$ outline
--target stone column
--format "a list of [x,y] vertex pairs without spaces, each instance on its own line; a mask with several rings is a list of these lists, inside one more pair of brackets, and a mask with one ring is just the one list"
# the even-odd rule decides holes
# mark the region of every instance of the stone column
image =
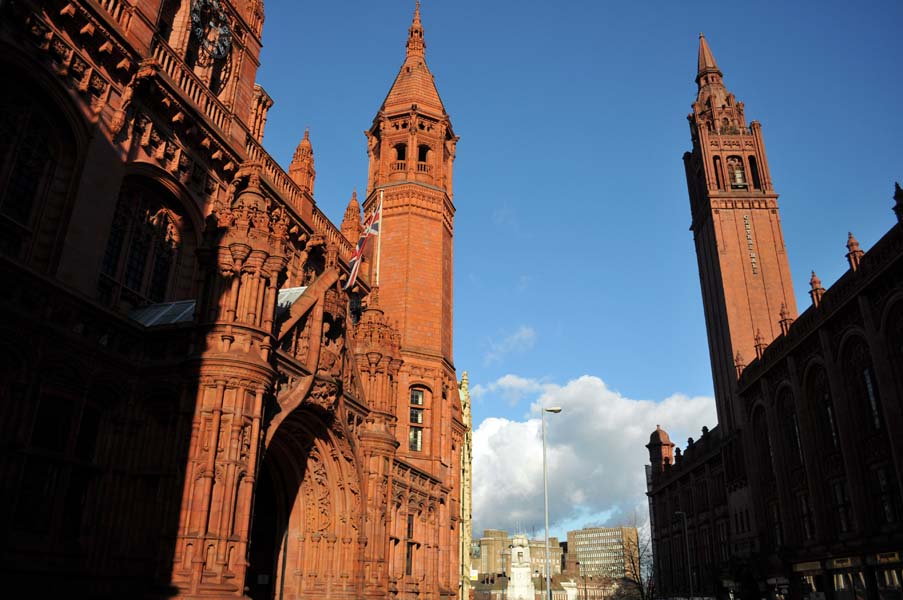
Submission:
[[218,598],[240,596],[244,587],[252,501],[261,443],[261,423],[264,396],[272,390],[276,374],[269,357],[273,346],[272,327],[279,280],[286,265],[286,224],[281,209],[271,210],[259,184],[260,164],[245,164],[236,176],[235,187],[242,187],[229,206],[208,217],[205,241],[198,257],[205,275],[196,314],[198,319],[196,366],[199,380],[172,577],[178,598]]

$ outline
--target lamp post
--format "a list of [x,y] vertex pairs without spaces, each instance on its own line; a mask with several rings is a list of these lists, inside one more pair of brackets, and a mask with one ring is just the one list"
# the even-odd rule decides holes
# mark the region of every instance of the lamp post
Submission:
[[678,516],[682,519],[684,533],[685,547],[687,565],[689,600],[692,600],[693,594],[692,574],[690,562],[690,558],[687,523],[687,516],[685,512],[681,511],[676,511],[673,515]]
[[586,575],[584,569],[582,569],[580,561],[575,561],[578,568],[578,572],[583,580],[584,596],[584,600],[588,599],[587,585],[586,580]]
[[552,594],[550,584],[550,568],[551,562],[549,542],[549,522],[548,499],[548,485],[545,434],[545,421],[544,416],[546,412],[555,414],[560,413],[562,409],[559,407],[552,407],[548,408],[542,408],[541,414],[542,432],[543,474],[544,498],[545,536],[545,580],[548,599],[552,600]]

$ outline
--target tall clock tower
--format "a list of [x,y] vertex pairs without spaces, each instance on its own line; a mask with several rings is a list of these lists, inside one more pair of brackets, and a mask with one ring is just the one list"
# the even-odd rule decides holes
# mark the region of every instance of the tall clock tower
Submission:
[[692,215],[692,224],[702,290],[719,423],[729,430],[742,425],[740,412],[733,405],[738,369],[756,357],[762,348],[781,334],[780,321],[796,318],[796,306],[785,245],[782,234],[776,193],[772,184],[759,121],[746,122],[743,105],[724,86],[721,72],[704,36],[700,33],[697,76],[698,96],[688,117],[693,147],[684,157]]

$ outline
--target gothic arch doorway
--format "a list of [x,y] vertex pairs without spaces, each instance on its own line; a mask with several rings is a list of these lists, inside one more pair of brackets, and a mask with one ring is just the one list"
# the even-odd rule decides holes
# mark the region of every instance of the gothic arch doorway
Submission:
[[359,570],[361,551],[362,498],[358,462],[350,444],[334,420],[306,408],[300,408],[282,422],[267,448],[256,488],[246,581],[247,595],[254,600],[347,599],[359,597],[361,582],[355,575]]

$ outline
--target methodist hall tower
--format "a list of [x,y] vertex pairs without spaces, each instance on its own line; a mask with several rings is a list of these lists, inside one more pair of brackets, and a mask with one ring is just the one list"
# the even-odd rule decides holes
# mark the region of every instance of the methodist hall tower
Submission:
[[759,121],[746,122],[743,104],[723,85],[722,74],[704,37],[700,34],[697,76],[698,94],[689,117],[693,150],[684,154],[684,158],[691,205],[692,223],[702,290],[719,423],[730,430],[742,424],[732,403],[739,365],[744,365],[757,356],[757,352],[781,333],[779,321],[795,318],[797,313],[786,250],[781,229],[776,193],[772,184]]

